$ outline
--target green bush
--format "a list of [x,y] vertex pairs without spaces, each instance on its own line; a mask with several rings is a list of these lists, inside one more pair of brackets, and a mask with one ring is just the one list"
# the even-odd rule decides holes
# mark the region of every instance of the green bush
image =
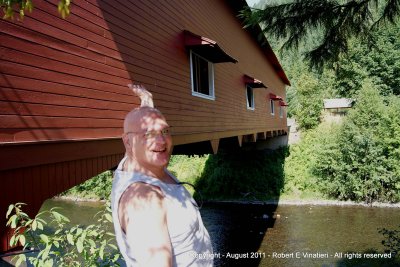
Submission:
[[101,173],[94,177],[80,184],[75,186],[68,190],[62,193],[61,196],[69,196],[86,199],[99,199],[101,200],[108,199],[110,195],[112,186],[113,173],[110,171],[106,171]]
[[279,196],[283,187],[284,179],[283,171],[284,167],[284,159],[286,155],[286,149],[281,149],[268,153],[264,151],[246,151],[223,153],[209,156],[202,175],[197,181],[196,185],[205,198],[214,200],[223,199],[256,199],[263,200],[273,198]]
[[[58,212],[56,208],[39,213],[32,220],[22,209],[23,203],[17,203],[9,206],[6,217],[8,219],[7,226],[11,227],[14,231],[9,244],[13,246],[20,244],[26,249],[36,249],[40,252],[36,255],[27,257],[26,254],[20,254],[13,259],[17,267],[23,263],[28,262],[35,266],[43,267],[62,266],[119,266],[119,262],[122,258],[115,244],[115,235],[110,231],[108,231],[110,223],[112,223],[111,209],[108,202],[104,210],[97,215],[97,224],[92,224],[85,227],[78,225],[66,228],[65,224],[70,220]],[[45,213],[49,213],[51,220],[46,222],[42,217]],[[45,225],[53,227],[54,231],[50,233],[45,229]]]
[[[283,194],[286,197],[293,198],[317,198],[322,197],[317,182],[318,180],[316,175],[312,171],[313,165],[318,159],[318,154],[324,151],[331,151],[335,149],[335,136],[337,133],[340,126],[335,123],[323,122],[314,129],[302,133],[301,141],[299,143],[291,145],[289,149],[289,154],[285,162],[285,167],[284,171],[285,175],[285,184]],[[324,166],[329,166],[333,163],[329,161],[324,162]]]
[[330,146],[317,151],[316,161],[312,168],[313,173],[317,176],[321,190],[329,196],[343,200],[365,201],[369,203],[374,201],[395,202],[400,200],[400,176],[399,167],[400,127],[398,118],[400,114],[399,101],[397,96],[392,96],[387,104],[371,83],[366,82],[363,87],[358,93],[356,103],[344,121],[338,134],[330,142]]
[[322,92],[322,85],[317,78],[310,74],[303,73],[298,79],[296,88],[295,92],[293,92],[288,96],[291,96],[289,105],[293,105],[294,103],[294,107],[290,107],[290,114],[293,114],[295,116],[300,128],[305,129],[311,129],[316,127],[320,122],[320,116],[322,108]]
[[399,257],[400,255],[400,225],[396,231],[396,229],[392,230],[384,228],[380,229],[379,230],[379,234],[380,233],[384,236],[384,240],[382,240],[382,244],[386,247],[385,253],[389,253],[393,255],[393,257]]

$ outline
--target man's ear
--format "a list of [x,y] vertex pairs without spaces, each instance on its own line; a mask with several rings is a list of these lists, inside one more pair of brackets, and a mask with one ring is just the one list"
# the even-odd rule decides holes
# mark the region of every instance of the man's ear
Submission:
[[132,147],[132,144],[130,139],[129,138],[129,134],[124,133],[122,136],[122,139],[125,147],[127,151],[131,151]]

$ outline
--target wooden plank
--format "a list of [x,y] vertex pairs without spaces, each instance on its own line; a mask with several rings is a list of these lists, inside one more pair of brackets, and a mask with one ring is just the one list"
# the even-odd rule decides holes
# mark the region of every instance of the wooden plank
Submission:
[[65,164],[67,164],[68,172],[68,189],[73,187],[77,184],[76,181],[76,167],[74,161],[69,161],[69,162]]
[[22,201],[28,205],[31,206],[35,205],[35,191],[33,190],[34,186],[34,181],[32,175],[32,169],[30,168],[25,168],[18,170],[21,171],[22,173],[21,179],[22,177],[23,191],[24,197],[20,200]]
[[[99,72],[104,75],[105,80],[108,80],[106,76],[117,76],[126,79],[131,79],[125,69],[120,69],[104,64],[104,60],[103,58],[102,63],[94,61],[90,58],[83,57],[61,50],[57,50],[40,43],[27,42],[26,40],[5,34],[0,34],[0,38],[1,46],[8,51],[6,51],[3,59],[12,61],[33,64],[29,57],[35,58],[34,56],[44,61],[46,59],[54,59],[47,61],[53,64],[67,63],[73,66],[78,66],[83,69]],[[21,57],[21,61],[14,60],[13,57]]]
[[[17,63],[34,67],[59,73],[63,75],[70,75],[87,79],[103,82],[106,84],[127,84],[131,81],[128,75],[122,71],[114,71],[114,75],[107,74],[104,72],[100,72],[89,69],[84,66],[69,64],[63,59],[69,55],[66,55],[61,53],[57,53],[58,58],[60,61],[49,58],[28,53],[8,48],[7,47],[7,51],[2,55],[2,60]],[[121,76],[127,76],[125,77],[119,77]],[[75,62],[78,64],[80,62]]]
[[84,107],[85,108],[77,107],[73,107],[58,105],[51,105],[51,97],[47,97],[49,104],[41,103],[17,102],[9,101],[0,101],[0,114],[7,115],[27,116],[28,115],[34,116],[57,117],[79,118],[98,119],[102,118],[113,119],[119,121],[127,115],[127,111],[112,110],[104,109],[100,109]]
[[[21,65],[14,65],[12,70],[18,71],[25,71],[24,74],[26,77],[17,76],[4,73],[0,76],[0,86],[4,88],[9,88],[25,90],[29,93],[33,92],[44,93],[54,93],[52,94],[68,97],[77,97],[71,101],[70,105],[74,105],[74,101],[78,100],[80,97],[89,100],[107,100],[112,103],[116,102],[122,105],[120,109],[124,109],[125,104],[129,104],[125,107],[129,108],[134,104],[138,105],[140,102],[126,86],[122,87],[112,92],[98,90],[98,87],[92,88],[85,88],[85,87],[63,84],[57,81],[53,81],[37,80],[35,74],[36,69]],[[4,98],[3,93],[0,97]],[[18,69],[19,66],[22,69]],[[97,104],[101,105],[101,102]]]
[[95,173],[94,167],[93,160],[91,157],[90,159],[86,159],[88,172],[88,176],[87,177],[88,179],[92,178]]
[[90,158],[106,155],[122,154],[125,150],[121,140],[119,137],[119,139],[82,141],[58,142],[41,142],[22,145],[2,145],[1,147],[2,153],[0,153],[0,170],[12,169],[47,164]]
[[16,74],[23,73],[25,77],[41,80],[53,82],[55,81],[60,84],[90,88],[94,88],[102,91],[117,92],[119,91],[126,92],[126,83],[124,83],[124,86],[118,85],[109,84],[101,81],[96,81],[82,77],[65,74],[37,68],[15,63],[12,62],[0,61],[0,69],[2,73],[14,75]]
[[[41,192],[39,186],[40,188],[40,178],[41,176],[40,171],[40,167],[36,166],[32,167],[29,167],[26,169],[30,169],[31,174],[32,186],[31,188],[33,197],[32,209],[36,209],[36,207],[41,206],[40,197]],[[9,170],[12,171],[14,170]]]
[[56,117],[34,116],[20,116],[16,117],[11,115],[0,115],[0,120],[3,123],[0,125],[0,129],[5,128],[5,129],[32,128],[120,128],[122,124],[122,120],[118,121],[113,119],[100,119],[92,120],[84,118],[72,118],[64,117],[60,118]]
[[46,194],[44,195],[46,199],[48,199],[54,196],[55,193],[51,184],[51,179],[49,171],[48,165],[42,165],[41,168],[41,173],[44,184]]
[[[17,184],[14,183],[14,178],[11,172],[8,171],[4,172],[0,172],[1,182],[3,187],[9,189],[4,191],[0,196],[0,211],[2,214],[6,214],[9,205],[16,202],[14,198],[15,189]],[[11,235],[11,231],[7,230],[6,225],[6,220],[5,216],[0,216],[0,239],[1,237],[0,244],[2,250],[9,249],[9,242]]]
[[30,43],[39,44],[43,45],[52,49],[66,52],[70,54],[79,56],[83,58],[87,58],[100,63],[106,63],[106,56],[89,50],[84,46],[77,46],[77,43],[68,43],[64,41],[58,39],[53,36],[33,31],[24,25],[19,25],[3,20],[0,23],[2,32],[20,39],[25,40]]
[[10,194],[8,199],[12,202],[8,204],[19,202],[23,202],[25,201],[23,180],[24,182],[23,175],[23,171],[24,170],[20,169],[12,173],[10,173],[9,179],[13,179],[12,180],[13,183],[12,188],[7,188],[7,190],[9,190],[13,191],[11,196]]
[[48,164],[50,165],[46,165],[47,171],[49,177],[49,181],[50,187],[49,185],[50,192],[54,193],[52,194],[57,194],[61,193],[58,190],[56,168],[55,164]]
[[76,141],[100,140],[113,138],[120,139],[123,132],[122,126],[118,128],[109,128],[111,129],[99,128],[84,129],[80,128],[66,129],[61,128],[57,129],[4,129],[0,130],[0,145],[5,144],[12,144],[26,142],[30,143],[35,142],[46,142],[48,141],[53,142]]
[[91,177],[91,178],[95,176],[99,173],[101,172],[101,168],[99,168],[98,163],[98,158],[93,158],[92,161],[93,171]]

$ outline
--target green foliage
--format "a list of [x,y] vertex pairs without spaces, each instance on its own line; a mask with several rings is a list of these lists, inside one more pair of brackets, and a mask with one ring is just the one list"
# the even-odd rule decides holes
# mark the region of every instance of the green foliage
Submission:
[[394,36],[400,36],[400,23],[372,32],[377,43],[372,46],[364,42],[359,42],[359,40],[351,40],[351,46],[346,56],[340,59],[336,66],[335,71],[336,77],[333,86],[342,97],[352,97],[361,88],[363,80],[368,79],[372,80],[376,87],[380,90],[383,95],[388,95],[393,94],[400,95],[400,77],[398,74],[400,71],[400,40]]
[[[35,256],[27,256],[24,254],[20,254],[13,259],[17,267],[23,263],[28,262],[35,266],[119,266],[118,260],[120,260],[121,256],[118,249],[114,243],[115,238],[113,233],[107,230],[109,225],[112,221],[111,210],[108,202],[105,208],[97,217],[97,224],[92,224],[85,227],[77,225],[66,230],[65,224],[70,220],[56,210],[57,208],[42,212],[37,215],[32,220],[28,215],[22,211],[22,207],[23,203],[17,203],[9,206],[6,216],[8,220],[7,224],[14,232],[10,241],[10,245],[14,246],[19,243],[26,249],[30,248],[39,249],[39,253]],[[49,234],[44,231],[45,226],[51,224],[55,229],[54,233]],[[51,222],[47,222],[41,218],[46,213],[50,214]]]
[[81,184],[77,185],[66,191],[61,194],[63,196],[71,196],[80,198],[91,199],[108,199],[111,192],[113,175],[112,171],[105,171]]
[[178,155],[172,155],[168,168],[171,172],[179,178],[179,180],[191,183],[195,183],[201,175],[209,155],[200,156],[196,155],[192,156]]
[[[181,155],[172,155],[169,163],[168,170],[176,176],[182,182],[186,182],[194,185],[201,176],[207,160],[208,160],[209,155],[198,156],[198,155],[191,156]],[[195,193],[193,187],[186,187],[193,195]]]
[[400,174],[398,164],[400,160],[398,153],[400,145],[399,135],[400,135],[398,120],[391,116],[398,116],[399,107],[391,103],[398,103],[398,97],[394,96],[389,105],[385,104],[377,89],[367,81],[358,93],[355,107],[344,121],[339,132],[328,148],[318,151],[315,164],[312,171],[318,177],[321,190],[328,195],[343,200],[350,200],[370,202],[374,201],[395,202],[400,200]]
[[[25,12],[28,11],[28,12],[32,12],[34,6],[32,0],[0,0],[0,6],[3,10],[4,14],[3,19],[13,19],[14,17],[14,9],[19,11],[20,19],[21,19],[25,16]],[[58,4],[58,10],[62,18],[67,18],[65,17],[69,15],[70,11],[71,0],[60,0]]]
[[379,28],[384,28],[384,26],[394,24],[400,15],[400,1],[378,0],[368,0],[364,1],[348,0],[328,0],[286,1],[279,1],[270,2],[260,9],[246,9],[241,12],[241,17],[245,19],[246,26],[251,27],[261,24],[265,33],[276,38],[285,40],[283,46],[287,48],[293,48],[297,49],[302,43],[312,40],[317,40],[317,45],[307,50],[306,57],[309,61],[311,65],[321,70],[324,65],[333,65],[333,63],[338,62],[342,55],[349,51],[349,40],[352,39],[373,41],[372,29]]
[[322,108],[322,88],[322,84],[311,74],[302,73],[297,79],[294,83],[295,88],[289,96],[289,101],[290,113],[295,116],[300,128],[305,129],[310,129],[315,127],[319,124],[320,120],[320,115]]
[[283,171],[286,152],[284,148],[268,153],[260,151],[246,151],[223,153],[209,156],[202,176],[197,181],[196,185],[206,199],[268,199],[278,197],[283,187],[284,180]]
[[379,233],[381,233],[384,237],[385,238],[382,242],[382,243],[386,248],[385,253],[391,253],[394,257],[398,257],[400,256],[400,226],[398,227],[399,229],[397,230],[392,230],[384,228],[380,229],[379,228]]
[[14,15],[14,8],[18,10],[21,20],[24,16],[26,11],[31,12],[32,12],[33,8],[33,4],[31,0],[0,0],[0,6],[3,10],[4,14],[3,19],[13,19]]
[[[314,129],[302,133],[302,135],[300,143],[291,145],[289,149],[289,154],[285,161],[285,166],[284,170],[285,176],[285,184],[283,192],[284,196],[300,198],[315,197],[321,197],[316,175],[312,173],[313,164],[317,161],[319,151],[333,151],[335,144],[334,140],[340,126],[340,125],[334,123],[324,122]],[[326,162],[326,165],[330,165],[332,162]]]

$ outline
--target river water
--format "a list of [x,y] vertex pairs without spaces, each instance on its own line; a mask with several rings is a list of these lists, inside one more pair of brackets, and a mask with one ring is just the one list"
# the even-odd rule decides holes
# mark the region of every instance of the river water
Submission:
[[[203,204],[201,212],[205,224],[213,241],[215,266],[288,266],[383,266],[384,260],[371,260],[367,257],[385,257],[384,248],[381,244],[384,236],[378,232],[378,228],[399,229],[400,223],[400,208],[355,206],[319,205],[292,205],[213,203]],[[93,216],[103,207],[103,203],[93,202],[79,202],[50,199],[43,204],[42,211],[54,207],[61,207],[61,213],[70,218],[72,224],[79,224],[84,225],[93,223]],[[393,264],[385,266],[397,266]]]

